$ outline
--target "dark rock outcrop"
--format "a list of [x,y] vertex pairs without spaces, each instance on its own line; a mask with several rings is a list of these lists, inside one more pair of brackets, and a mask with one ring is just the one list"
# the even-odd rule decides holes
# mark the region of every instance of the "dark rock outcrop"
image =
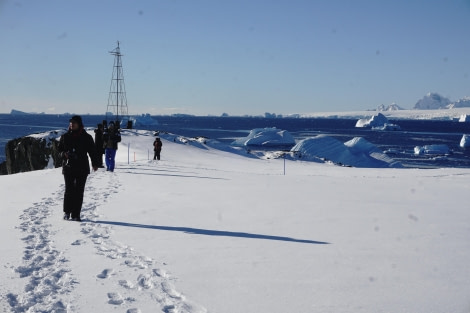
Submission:
[[11,140],[7,143],[5,149],[6,157],[6,161],[0,164],[0,174],[12,174],[44,169],[49,166],[58,167],[62,165],[58,155],[58,143],[57,139],[62,135],[63,131],[52,131],[36,136],[27,136]]

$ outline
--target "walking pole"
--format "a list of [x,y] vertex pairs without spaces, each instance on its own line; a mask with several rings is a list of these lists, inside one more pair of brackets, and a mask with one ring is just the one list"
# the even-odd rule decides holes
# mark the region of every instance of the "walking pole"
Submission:
[[128,164],[130,164],[130,143],[128,143]]
[[286,162],[285,156],[285,152],[283,155],[284,163],[284,175],[285,177],[286,170],[285,163],[286,165],[285,161]]

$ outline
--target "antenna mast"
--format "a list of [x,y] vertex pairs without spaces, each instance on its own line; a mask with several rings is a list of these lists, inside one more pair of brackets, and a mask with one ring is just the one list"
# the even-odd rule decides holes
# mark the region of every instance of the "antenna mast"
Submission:
[[127,101],[124,80],[121,56],[120,49],[120,44],[117,40],[117,47],[109,53],[115,56],[112,76],[107,107],[106,114],[106,121],[114,120],[119,128],[122,120],[129,120]]

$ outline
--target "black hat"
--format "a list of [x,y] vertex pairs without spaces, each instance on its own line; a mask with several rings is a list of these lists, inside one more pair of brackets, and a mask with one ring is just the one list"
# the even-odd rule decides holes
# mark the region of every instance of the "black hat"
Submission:
[[76,122],[76,123],[80,125],[78,126],[83,126],[83,124],[81,116],[77,115],[75,115],[68,121],[71,122]]

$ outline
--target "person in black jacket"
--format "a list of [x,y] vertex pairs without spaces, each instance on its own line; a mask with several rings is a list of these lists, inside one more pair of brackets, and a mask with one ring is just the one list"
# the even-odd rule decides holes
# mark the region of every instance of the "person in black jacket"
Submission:
[[156,160],[156,159],[160,160],[160,155],[162,147],[162,142],[158,136],[153,143],[154,149],[154,158],[152,159]]
[[97,167],[102,168],[103,168],[103,156],[104,152],[103,143],[103,124],[99,123],[101,124],[97,124],[97,128],[94,130],[95,134],[95,144],[98,156],[99,166]]
[[115,168],[115,156],[118,148],[118,144],[121,140],[121,135],[119,131],[115,126],[113,122],[110,122],[107,129],[105,129],[103,136],[103,146],[105,149],[105,160],[107,171],[113,172]]
[[89,155],[92,161],[93,170],[96,171],[99,165],[98,157],[92,136],[85,131],[81,117],[76,115],[71,118],[68,132],[62,135],[58,146],[59,154],[63,161],[62,171],[65,181],[65,188],[63,208],[65,220],[71,219],[75,221],[81,221],[80,214],[83,202],[84,191],[87,177],[90,173],[90,169],[88,155]]

